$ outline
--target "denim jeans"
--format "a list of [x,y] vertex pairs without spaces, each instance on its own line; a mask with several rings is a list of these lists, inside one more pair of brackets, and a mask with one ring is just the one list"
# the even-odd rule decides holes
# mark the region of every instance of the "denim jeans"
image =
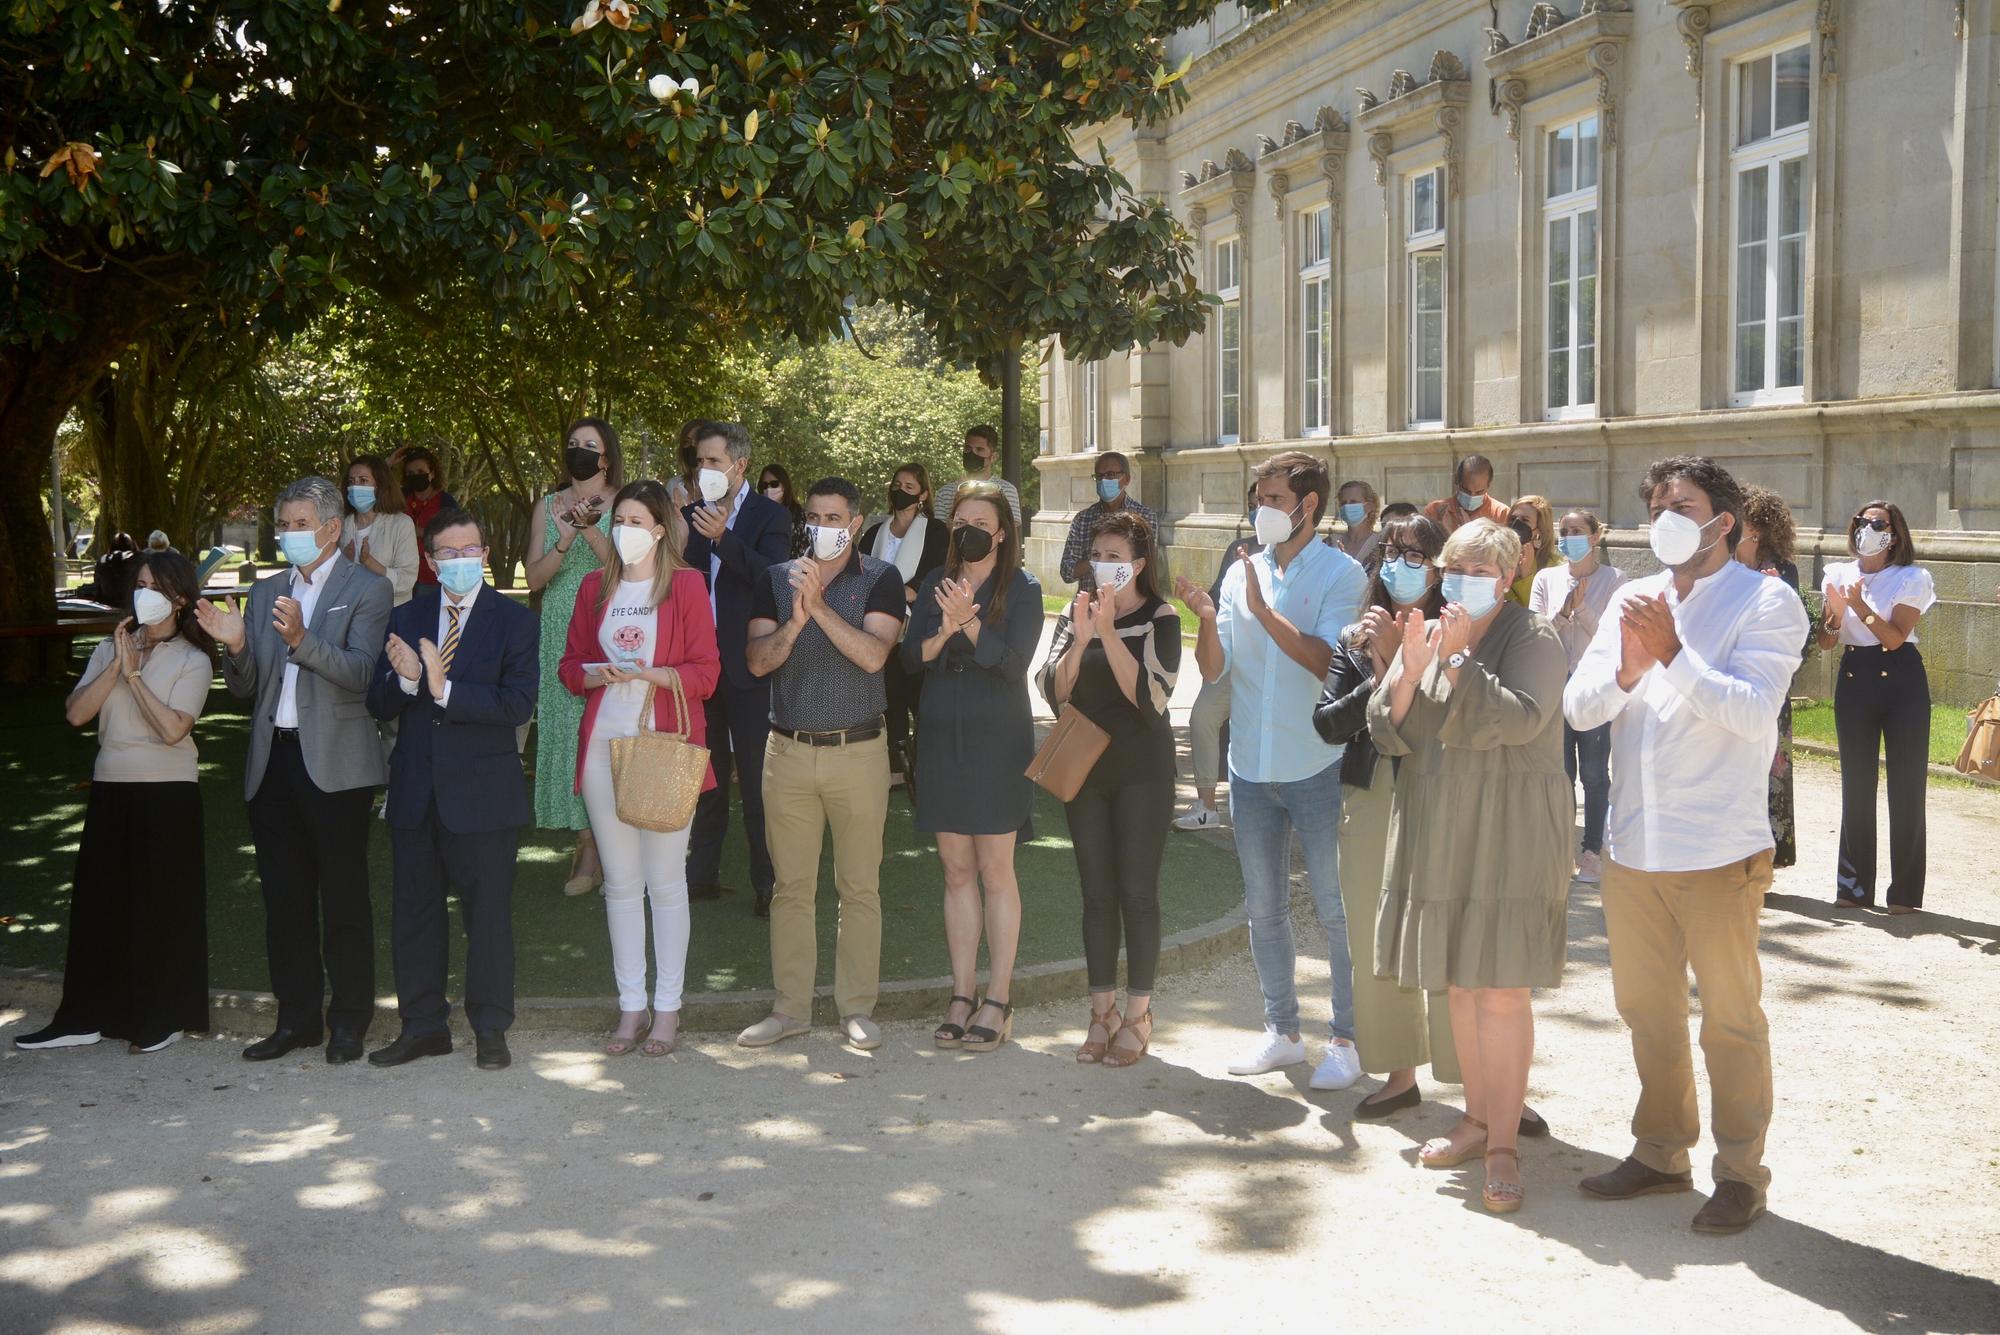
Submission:
[[1574,782],[1580,769],[1583,777],[1585,825],[1581,848],[1601,855],[1610,793],[1609,763],[1611,744],[1609,723],[1593,730],[1579,732],[1564,723],[1564,757],[1566,773]]
[[1296,827],[1303,846],[1311,892],[1320,923],[1326,932],[1331,980],[1331,1034],[1352,1041],[1354,1034],[1352,965],[1339,884],[1338,853],[1342,793],[1338,760],[1314,776],[1291,782],[1257,783],[1230,771],[1230,813],[1243,876],[1252,955],[1263,995],[1266,1025],[1284,1036],[1299,1032],[1299,1007],[1295,983],[1296,955],[1290,908],[1290,835]]

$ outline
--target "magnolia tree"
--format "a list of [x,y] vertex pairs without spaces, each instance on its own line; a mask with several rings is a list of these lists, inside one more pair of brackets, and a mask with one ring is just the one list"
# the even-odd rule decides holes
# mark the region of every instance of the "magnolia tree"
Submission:
[[13,0],[0,15],[0,253],[8,296],[0,313],[0,621],[47,614],[52,579],[35,498],[59,420],[122,350],[164,318],[198,305],[221,323],[289,331],[338,294],[401,304],[470,287],[484,301],[560,313],[589,292],[623,291],[647,308],[818,338],[839,328],[850,301],[887,301],[918,313],[942,356],[1004,371],[1024,342],[1056,334],[1080,356],[1190,335],[1204,318],[1187,240],[1166,209],[1072,146],[1077,131],[1118,118],[1158,119],[1183,98],[1162,39],[1213,10],[1215,0],[787,0],[593,0],[588,4],[265,3],[260,0]]

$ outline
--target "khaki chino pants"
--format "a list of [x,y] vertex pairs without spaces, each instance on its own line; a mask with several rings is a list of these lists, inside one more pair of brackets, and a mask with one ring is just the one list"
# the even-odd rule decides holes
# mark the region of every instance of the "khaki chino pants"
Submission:
[[871,1014],[878,995],[881,945],[880,872],[889,789],[887,744],[882,735],[854,744],[814,747],[774,732],[768,737],[762,780],[767,841],[775,878],[770,914],[771,949],[777,1012],[796,1019],[810,1020],[816,979],[817,948],[815,904],[823,836],[830,825],[839,913],[834,988],[839,1016]]
[[1773,882],[1771,850],[1717,868],[1690,872],[1647,873],[1606,861],[1602,889],[1617,1009],[1629,1028],[1642,1092],[1631,1124],[1637,1160],[1660,1173],[1686,1173],[1700,1128],[1687,1024],[1689,1009],[1687,973],[1691,965],[1702,1007],[1700,1038],[1711,1088],[1711,1124],[1716,1147],[1712,1176],[1766,1189],[1771,1177],[1762,1160],[1773,1097],[1768,1025],[1761,1003],[1761,968],[1757,954],[1762,898]]

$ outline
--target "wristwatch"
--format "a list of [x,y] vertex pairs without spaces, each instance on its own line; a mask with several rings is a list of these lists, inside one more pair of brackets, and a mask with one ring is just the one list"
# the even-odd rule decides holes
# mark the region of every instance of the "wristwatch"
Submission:
[[1862,619],[1864,626],[1873,627],[1877,622],[1877,618],[1874,613],[1865,614]]
[[1459,651],[1450,655],[1446,660],[1446,666],[1450,669],[1460,669],[1468,659],[1467,652]]

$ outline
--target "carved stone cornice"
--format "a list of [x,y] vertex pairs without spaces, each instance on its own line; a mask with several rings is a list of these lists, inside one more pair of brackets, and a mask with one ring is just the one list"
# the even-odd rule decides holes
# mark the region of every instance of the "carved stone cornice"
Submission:
[[1442,138],[1449,185],[1454,191],[1458,185],[1463,110],[1470,97],[1470,78],[1462,61],[1450,51],[1435,52],[1427,81],[1397,92],[1399,85],[1392,82],[1392,97],[1377,102],[1365,89],[1355,125],[1368,133],[1368,150],[1374,165],[1377,184],[1386,186],[1388,157],[1394,152],[1397,135],[1425,125]]
[[1276,171],[1269,174],[1267,180],[1267,187],[1273,200],[1273,217],[1282,223],[1285,213],[1285,200],[1291,186],[1289,174],[1283,171]]
[[1507,136],[1513,141],[1516,172],[1521,170],[1520,126],[1523,106],[1531,94],[1531,84],[1555,83],[1566,73],[1595,77],[1606,148],[1615,146],[1616,92],[1611,76],[1622,62],[1621,46],[1629,40],[1634,25],[1627,0],[1597,0],[1575,18],[1565,19],[1553,4],[1536,4],[1521,42],[1501,46],[1483,58],[1494,87],[1493,113],[1504,115]]
[[1704,43],[1712,24],[1710,5],[1692,0],[1671,0],[1680,11],[1676,18],[1676,27],[1681,36],[1685,50],[1685,70],[1695,83],[1695,104],[1698,118],[1703,112]]
[[1294,185],[1303,186],[1315,171],[1325,181],[1328,201],[1335,211],[1334,226],[1339,227],[1340,194],[1338,186],[1343,176],[1350,135],[1347,122],[1335,107],[1321,106],[1310,129],[1296,121],[1288,122],[1283,137],[1259,157],[1259,169],[1270,174],[1271,189],[1280,219],[1284,211],[1284,196]]
[[1180,197],[1197,234],[1203,229],[1216,206],[1226,203],[1240,229],[1247,229],[1249,207],[1253,196],[1257,165],[1240,149],[1229,148],[1221,164],[1205,160],[1199,172],[1183,172]]

